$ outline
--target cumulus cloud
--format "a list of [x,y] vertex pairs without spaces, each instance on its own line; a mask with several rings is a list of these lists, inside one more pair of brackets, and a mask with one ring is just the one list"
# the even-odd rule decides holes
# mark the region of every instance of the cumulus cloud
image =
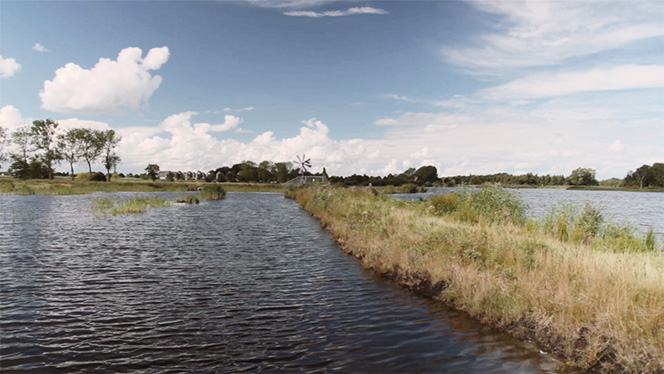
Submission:
[[232,125],[242,121],[237,117],[226,115],[222,125],[212,125],[205,123],[196,123],[191,120],[198,114],[194,112],[184,112],[169,116],[156,127],[137,127],[118,129],[117,131],[123,138],[119,153],[127,170],[140,171],[149,163],[156,163],[166,170],[209,170],[225,165],[230,165],[247,160],[257,161],[290,162],[299,154],[305,154],[312,159],[314,171],[321,171],[324,166],[331,173],[351,173],[370,166],[371,157],[376,151],[365,146],[364,141],[358,139],[342,140],[335,140],[330,137],[328,126],[320,120],[312,119],[304,121],[295,137],[277,138],[272,131],[265,132],[246,142],[230,138],[218,138],[213,134],[222,128],[236,128]]
[[168,47],[152,48],[143,59],[141,48],[131,47],[122,50],[115,61],[102,57],[95,66],[90,69],[85,69],[74,63],[69,63],[57,70],[52,81],[44,81],[44,88],[40,93],[42,108],[58,112],[81,112],[95,113],[112,112],[121,107],[137,110],[148,101],[151,96],[160,85],[163,79],[159,76],[150,74],[150,70],[158,70],[168,59],[170,54]]
[[0,54],[0,78],[6,78],[11,77],[17,72],[21,69],[21,65],[13,58],[3,58]]
[[19,127],[25,125],[30,122],[23,118],[23,117],[19,109],[18,109],[12,105],[6,105],[0,109],[0,126],[8,130],[10,133],[15,130]]
[[40,52],[46,52],[49,50],[46,48],[38,42],[30,49]]
[[292,11],[284,12],[283,14],[288,16],[305,17],[317,18],[328,17],[338,17],[356,15],[362,15],[366,14],[381,15],[388,14],[388,12],[382,9],[370,7],[353,7],[346,10],[339,10],[318,12],[310,11]]
[[442,52],[448,62],[483,73],[491,73],[504,69],[554,65],[571,58],[619,48],[629,43],[654,37],[664,37],[664,25],[661,21],[661,15],[664,11],[664,3],[659,1],[609,2],[589,1],[581,2],[522,0],[502,2],[475,0],[471,3],[481,11],[493,14],[499,17],[494,32],[484,33],[474,40],[474,45],[467,47],[445,47]]

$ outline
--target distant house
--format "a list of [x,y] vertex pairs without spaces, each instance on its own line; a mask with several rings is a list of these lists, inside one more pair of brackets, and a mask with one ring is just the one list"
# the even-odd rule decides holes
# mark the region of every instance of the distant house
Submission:
[[163,180],[165,180],[167,175],[169,171],[159,171],[159,174],[158,179]]

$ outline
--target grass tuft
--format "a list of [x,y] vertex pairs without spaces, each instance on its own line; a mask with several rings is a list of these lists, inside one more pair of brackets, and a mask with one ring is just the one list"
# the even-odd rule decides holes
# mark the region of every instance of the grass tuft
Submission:
[[142,213],[150,209],[148,208],[170,206],[172,202],[158,196],[154,196],[152,197],[136,197],[128,199],[114,199],[94,197],[93,200],[93,211],[103,214],[117,215],[122,214],[129,214]]

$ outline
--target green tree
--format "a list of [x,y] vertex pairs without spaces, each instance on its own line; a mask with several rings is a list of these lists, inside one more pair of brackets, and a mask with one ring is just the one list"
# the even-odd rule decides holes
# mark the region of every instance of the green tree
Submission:
[[172,182],[174,179],[174,173],[172,171],[168,171],[166,174],[165,180],[169,182]]
[[40,157],[41,161],[46,167],[48,171],[48,179],[53,179],[53,166],[62,159],[62,157],[56,146],[56,139],[55,134],[59,124],[50,118],[45,120],[34,120],[31,128],[32,142],[36,150],[42,151]]
[[664,187],[664,163],[654,163],[651,168],[653,183],[655,186]]
[[102,162],[107,171],[106,175],[106,179],[109,183],[111,180],[111,175],[110,171],[111,169],[115,170],[121,159],[115,152],[115,150],[122,138],[116,135],[115,130],[109,129],[111,130],[97,132],[94,136],[97,140],[99,148],[98,153],[101,156]]
[[599,183],[595,177],[596,173],[595,169],[589,168],[576,168],[567,178],[567,183],[571,185],[584,185],[588,186],[593,185],[598,185]]
[[279,162],[275,164],[276,173],[275,171],[275,174],[274,172],[276,181],[280,183],[284,183],[288,181],[289,179],[289,175],[292,168],[292,164],[283,162]]
[[159,165],[155,164],[148,164],[148,165],[145,169],[147,176],[153,181],[154,181],[158,178],[160,169]]
[[99,158],[104,146],[105,138],[106,135],[103,131],[84,128],[80,134],[79,142],[81,150],[81,157],[85,160],[88,165],[90,174],[92,172],[91,164]]
[[415,181],[421,184],[437,182],[438,178],[437,167],[428,165],[430,166],[423,166],[416,170],[413,174]]
[[66,133],[57,135],[57,146],[63,158],[70,164],[71,174],[71,179],[75,180],[74,165],[79,160],[81,152],[79,140],[82,129],[74,128],[76,129],[69,129]]
[[654,178],[653,179],[653,174],[650,166],[645,164],[640,167],[633,172],[633,177],[639,186],[640,189],[651,184],[651,182]]
[[15,147],[17,151],[11,154],[11,159],[21,160],[28,164],[28,155],[31,151],[31,137],[32,139],[31,130],[27,126],[23,126],[12,132],[11,136],[11,140]]
[[13,161],[9,167],[8,172],[14,177],[21,179],[29,179],[29,172],[30,164],[25,160],[20,158],[15,155],[11,155]]
[[7,132],[4,127],[0,127],[0,168],[2,167],[1,164],[2,163],[8,159],[5,146],[6,147],[8,135],[7,137]]

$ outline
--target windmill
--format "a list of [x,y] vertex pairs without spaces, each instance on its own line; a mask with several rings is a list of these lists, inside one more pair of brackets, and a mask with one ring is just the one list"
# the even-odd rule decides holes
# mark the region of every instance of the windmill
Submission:
[[304,154],[303,154],[301,158],[298,154],[297,159],[297,161],[293,161],[293,163],[297,164],[300,169],[300,176],[304,176],[304,173],[308,171],[307,168],[311,168],[311,163],[309,158],[308,160]]

